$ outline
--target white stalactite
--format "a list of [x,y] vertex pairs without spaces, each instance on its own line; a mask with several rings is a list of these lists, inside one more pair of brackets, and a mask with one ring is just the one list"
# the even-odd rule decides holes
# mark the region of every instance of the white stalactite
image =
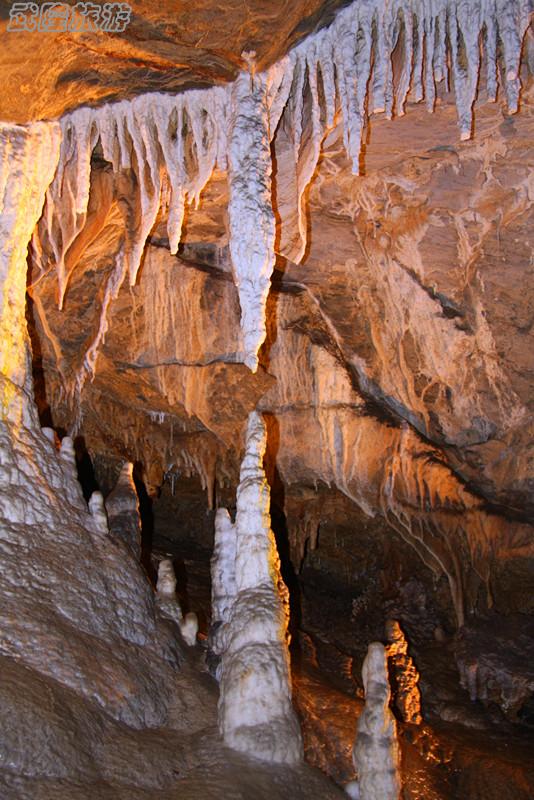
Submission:
[[[271,200],[271,143],[282,116],[292,132],[296,167],[299,241],[289,257],[300,262],[306,251],[305,192],[315,172],[325,134],[334,123],[337,108],[341,112],[345,146],[355,174],[359,172],[362,143],[368,112],[403,115],[408,94],[417,102],[425,99],[428,110],[434,109],[437,82],[454,85],[461,140],[472,137],[473,107],[478,89],[482,43],[487,63],[486,80],[488,98],[494,101],[499,82],[511,113],[517,112],[521,85],[519,73],[522,46],[531,17],[529,0],[359,0],[339,12],[330,26],[306,38],[267,72],[255,73],[252,56],[244,55],[252,67],[227,86],[187,91],[177,96],[155,93],[95,109],[81,108],[61,118],[62,141],[58,171],[48,191],[44,212],[33,244],[34,257],[42,273],[53,267],[57,270],[60,308],[68,285],[65,263],[66,254],[85,224],[90,188],[91,153],[98,141],[115,172],[133,170],[137,212],[125,216],[125,242],[105,291],[98,333],[88,351],[77,385],[80,393],[87,375],[94,376],[97,354],[106,334],[108,309],[127,275],[134,284],[146,244],[162,203],[168,201],[167,228],[171,253],[177,253],[186,203],[196,204],[215,167],[228,168],[230,248],[235,281],[239,292],[244,349],[243,361],[255,372],[260,348],[266,336],[265,310],[275,258],[275,220]],[[396,47],[402,47],[400,75],[393,81],[392,56]]]
[[[65,262],[69,249],[85,225],[90,191],[91,153],[99,141],[105,159],[111,163],[115,172],[133,170],[136,190],[129,201],[139,209],[139,225],[133,221],[135,213],[125,217],[125,240],[117,256],[104,293],[98,331],[87,352],[75,385],[80,394],[88,376],[94,377],[98,353],[107,332],[109,306],[118,295],[127,274],[131,285],[135,283],[147,240],[154,225],[162,200],[163,175],[171,187],[167,226],[171,253],[177,253],[186,203],[198,204],[201,192],[216,166],[224,167],[226,163],[226,88],[214,87],[206,90],[195,90],[176,96],[154,93],[94,109],[83,107],[61,118],[61,147],[58,169],[46,196],[45,208],[33,241],[33,253],[40,275],[54,267],[58,278],[59,307],[62,308],[70,276],[66,273]],[[186,151],[192,153],[192,159],[186,160]]]
[[241,309],[241,325],[244,343],[244,362],[254,373],[258,365],[258,352],[266,336],[265,311],[271,276],[274,268],[275,220],[271,202],[271,175],[272,171],[266,75],[242,72],[232,86],[228,150],[230,248],[235,282],[238,290]]
[[353,760],[358,776],[358,784],[359,794],[352,794],[362,800],[398,800],[401,788],[399,754],[395,720],[389,708],[390,692],[387,673],[387,660],[384,646],[380,643],[371,643],[368,648],[368,652],[362,667],[362,676],[365,692],[365,707],[358,721],[356,741],[353,750]]
[[[221,657],[221,676],[219,710],[219,726],[225,741],[230,747],[266,761],[281,763],[298,763],[302,757],[302,744],[298,723],[291,704],[291,688],[287,637],[288,605],[287,590],[282,582],[276,545],[270,526],[270,493],[263,469],[263,460],[266,444],[266,432],[262,416],[252,411],[248,424],[245,456],[242,463],[237,496],[235,578],[236,595],[227,622],[220,627]],[[231,596],[233,589],[232,572],[229,568],[224,588]],[[231,536],[230,526],[225,523],[227,535]],[[220,610],[225,615],[229,612]]]

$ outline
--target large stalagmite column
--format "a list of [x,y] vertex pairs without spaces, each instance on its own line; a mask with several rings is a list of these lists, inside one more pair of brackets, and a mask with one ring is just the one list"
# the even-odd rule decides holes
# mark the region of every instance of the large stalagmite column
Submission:
[[59,158],[60,128],[57,123],[35,123],[24,127],[0,123],[0,412],[2,420],[19,421],[25,394],[31,391],[30,353],[25,317],[26,300],[27,252],[28,244],[43,208],[45,193],[53,178]]
[[266,431],[262,417],[255,411],[249,417],[245,457],[242,463],[237,498],[235,560],[235,598],[227,619],[218,633],[221,653],[221,676],[219,710],[219,726],[225,741],[230,747],[267,761],[283,763],[297,763],[302,757],[302,742],[298,723],[291,704],[291,690],[287,636],[288,609],[287,592],[280,575],[280,564],[273,533],[270,526],[270,490],[262,467],[266,444]]

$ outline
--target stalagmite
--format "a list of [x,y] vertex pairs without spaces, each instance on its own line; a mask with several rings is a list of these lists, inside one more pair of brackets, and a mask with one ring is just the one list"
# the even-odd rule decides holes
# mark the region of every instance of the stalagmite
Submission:
[[238,289],[241,311],[241,324],[244,342],[244,362],[255,373],[258,363],[258,351],[265,338],[265,310],[271,277],[274,266],[275,220],[271,202],[271,176],[272,172],[266,74],[255,74],[252,66],[251,73],[241,72],[232,87],[228,148],[230,249],[235,282]]
[[175,598],[176,594],[176,579],[173,565],[171,559],[162,559],[158,565],[157,588],[157,592],[159,597]]
[[137,493],[133,479],[133,464],[127,461],[122,468],[116,485],[106,499],[105,505],[109,524],[109,528],[111,535],[121,539],[132,551],[138,560],[141,556],[141,521],[139,511],[139,503]]
[[193,612],[188,612],[185,616],[184,620],[180,623],[180,631],[185,641],[188,646],[194,646],[197,640],[198,626],[198,620],[197,615]]
[[401,788],[398,747],[395,720],[389,708],[390,692],[387,674],[387,664],[385,648],[381,643],[371,643],[362,668],[362,676],[365,692],[365,707],[358,721],[356,741],[353,750],[353,760],[358,776],[359,797],[363,800],[398,800]]
[[297,720],[291,705],[291,692],[287,638],[288,607],[286,589],[281,579],[279,561],[273,534],[270,528],[270,493],[263,468],[263,458],[266,446],[266,432],[263,420],[257,412],[251,412],[248,424],[245,456],[242,463],[237,498],[236,528],[237,532],[235,571],[236,596],[230,611],[228,621],[221,626],[221,681],[219,707],[219,726],[226,745],[266,761],[282,763],[298,763],[302,757],[302,742]]
[[405,636],[397,620],[387,620],[386,625],[386,637],[389,643],[386,648],[389,663],[390,671],[394,685],[394,694],[395,704],[404,722],[417,725],[422,722],[421,709],[421,698],[418,686],[419,675],[411,657],[408,653],[408,644]]
[[183,621],[183,617],[179,603],[176,594],[176,578],[173,564],[171,559],[162,559],[158,565],[156,601],[157,606],[163,615],[174,622],[179,626]]
[[59,445],[59,441],[56,433],[54,429],[49,427],[44,427],[41,429],[43,434],[53,446],[56,450]]
[[[235,572],[237,533],[236,527],[232,522],[227,509],[221,508],[216,511],[214,547],[211,565],[212,619],[209,640],[209,647],[215,657],[220,656],[222,647],[218,633],[223,625],[229,621],[233,604],[236,597],[236,579]],[[219,678],[219,669],[216,674]]]
[[[2,542],[0,651],[2,678],[7,660],[14,676],[32,675],[31,680],[13,683],[16,709],[7,706],[19,753],[37,751],[29,741],[30,731],[38,729],[42,769],[53,775],[55,756],[50,755],[62,738],[69,705],[76,698],[71,721],[77,717],[92,739],[91,708],[100,708],[107,717],[137,728],[161,725],[166,714],[172,670],[154,616],[153,601],[142,572],[130,559],[123,559],[103,534],[103,513],[99,520],[91,512],[103,512],[101,498],[94,496],[89,511],[77,477],[73,441],[65,436],[58,452],[42,432],[33,393],[30,349],[25,317],[28,246],[58,162],[61,134],[57,123],[35,123],[24,127],[0,123],[0,446],[0,538]],[[48,698],[49,708],[63,709],[57,714],[40,713],[38,695]],[[13,794],[2,780],[2,796]],[[75,775],[76,758],[67,767]],[[35,794],[32,788],[21,790],[30,796]]]
[[95,522],[97,528],[100,533],[107,535],[109,532],[108,520],[106,514],[103,497],[100,491],[94,491],[91,496],[88,504],[89,510]]
[[64,436],[61,441],[59,453],[61,459],[66,469],[73,478],[77,480],[77,474],[76,459],[73,440],[70,436]]
[[184,619],[176,593],[176,578],[173,563],[171,559],[163,559],[159,562],[158,569],[156,603],[161,613],[170,620],[177,624],[185,641],[188,646],[192,646],[196,644],[196,638],[198,630],[198,620],[197,615],[193,612],[188,612]]

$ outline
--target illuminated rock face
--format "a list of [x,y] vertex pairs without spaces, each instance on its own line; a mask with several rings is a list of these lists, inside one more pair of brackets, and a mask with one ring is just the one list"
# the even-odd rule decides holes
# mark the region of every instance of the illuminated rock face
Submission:
[[[288,613],[288,595],[280,575],[280,565],[273,534],[270,527],[269,490],[263,469],[263,460],[266,444],[265,424],[258,412],[252,412],[248,422],[245,455],[242,464],[237,495],[235,562],[235,597],[229,611],[224,610],[223,615],[228,617],[217,633],[221,658],[219,713],[219,726],[225,742],[232,748],[269,762],[296,764],[302,759],[302,746],[299,725],[291,704],[291,685],[287,633]],[[225,591],[233,590],[231,574]]]
[[363,800],[398,800],[401,789],[399,755],[395,720],[389,708],[390,693],[387,674],[387,661],[384,646],[379,643],[371,643],[368,649],[368,653],[362,668],[362,676],[365,692],[365,708],[358,721],[357,734],[353,752],[353,758],[358,776],[359,797]]
[[[66,435],[58,449],[55,438],[40,429],[33,399],[24,314],[26,245],[14,235],[28,236],[42,206],[46,184],[53,170],[54,131],[38,125],[32,131],[2,130],[2,156],[8,151],[11,159],[0,160],[3,213],[0,231],[3,246],[0,276],[0,295],[4,301],[2,323],[11,323],[3,332],[1,384],[5,403],[0,421],[0,622],[2,630],[0,645],[0,721],[2,726],[0,796],[70,798],[74,784],[83,795],[93,795],[97,783],[129,797],[185,790],[193,797],[232,793],[246,794],[252,776],[268,797],[281,798],[273,773],[257,765],[243,768],[223,749],[215,727],[215,704],[201,680],[179,671],[180,647],[156,612],[153,593],[129,546],[110,536],[101,494],[94,492],[87,508],[77,477],[73,441]],[[285,786],[295,797],[322,796],[335,799],[336,789],[303,768],[287,772]],[[198,776],[200,762],[184,742],[199,730],[210,737],[209,757]],[[196,626],[188,614],[183,635],[193,645]],[[155,742],[146,728],[159,728]]]
[[[446,574],[459,626],[478,602],[499,603],[490,591],[491,566],[502,556],[513,571],[514,552],[531,558],[532,472],[530,326],[529,248],[525,234],[532,220],[532,204],[523,142],[531,137],[528,18],[526,4],[420,4],[401,4],[352,4],[268,69],[243,71],[233,83],[174,96],[154,93],[95,109],[82,108],[62,118],[61,162],[34,243],[32,297],[50,397],[59,424],[83,430],[93,449],[142,462],[153,491],[172,468],[201,475],[212,508],[217,485],[237,482],[246,415],[256,406],[275,417],[279,433],[277,468],[285,484],[333,483],[371,516],[380,515],[410,543],[436,575]],[[503,119],[502,107],[485,102],[495,89],[495,36],[499,37],[507,70],[500,78],[509,113],[516,109],[521,41],[525,39],[522,94],[525,113]],[[457,117],[464,137],[471,131],[473,80],[479,69],[479,32],[489,68],[476,105],[476,138],[459,143]],[[59,289],[68,287],[70,307],[83,310],[86,326],[52,308],[57,287],[47,267],[60,266]],[[376,112],[364,157],[366,175],[355,176],[368,109]],[[113,444],[105,440],[99,418],[115,429],[125,413],[130,423]],[[294,553],[301,559],[309,534],[290,530]],[[456,97],[447,93],[445,65],[450,61]],[[465,43],[465,51],[446,49],[454,31]],[[122,285],[127,272],[134,280],[142,257],[144,265],[135,288]],[[434,116],[415,105],[423,96]],[[501,508],[514,513],[510,525],[502,519]],[[91,169],[90,146],[99,139]],[[281,261],[272,274],[274,251]]]
[[[338,13],[330,26],[307,38],[268,70],[257,71],[254,52],[241,54],[250,71],[241,71],[233,83],[201,90],[192,89],[176,96],[156,92],[96,109],[81,107],[61,119],[61,149],[57,173],[48,192],[45,210],[34,243],[34,258],[43,273],[51,263],[57,272],[60,309],[75,260],[98,233],[98,221],[88,236],[80,236],[88,221],[92,152],[99,143],[104,159],[114,168],[114,187],[108,184],[105,204],[109,209],[114,191],[120,196],[125,233],[106,284],[97,334],[87,351],[75,385],[79,394],[87,377],[94,375],[98,352],[108,330],[108,311],[127,275],[134,286],[147,240],[161,211],[166,215],[170,253],[176,254],[180,243],[186,204],[198,204],[201,193],[216,167],[229,170],[228,233],[233,272],[240,300],[243,343],[241,359],[254,373],[258,367],[258,352],[266,337],[266,307],[276,250],[300,263],[306,252],[305,193],[317,167],[323,140],[334,124],[337,108],[343,121],[343,143],[354,174],[359,175],[364,131],[370,112],[403,116],[410,86],[416,103],[425,98],[428,111],[434,111],[437,84],[453,79],[461,140],[470,139],[480,70],[480,41],[484,41],[489,99],[496,100],[497,38],[501,41],[506,75],[499,81],[511,115],[517,111],[521,86],[519,75],[522,48],[530,17],[526,2],[495,4],[477,2],[469,12],[461,1],[428,6],[419,1],[394,0],[385,8],[381,0],[362,4],[354,2]],[[273,169],[271,143],[280,125],[292,139],[295,180],[295,211],[298,222],[298,242],[284,249],[285,232],[276,229],[271,180]],[[395,87],[391,56],[402,50],[400,74]],[[303,137],[308,102],[311,106],[306,144]],[[461,53],[457,37],[462,37],[465,46]]]
[[33,229],[42,212],[44,196],[55,172],[59,156],[60,131],[57,124],[37,123],[28,127],[11,126],[0,123],[0,373],[2,383],[1,420],[13,419],[13,415],[20,412],[21,391],[31,392],[28,342],[25,319],[25,302],[27,245]]
[[[287,264],[285,276],[274,286],[269,371],[249,375],[239,360],[239,304],[225,250],[222,210],[227,198],[219,182],[198,218],[192,215],[190,239],[183,259],[171,257],[165,247],[149,246],[139,283],[131,293],[125,286],[111,307],[110,327],[94,383],[87,383],[82,396],[84,434],[92,450],[141,461],[156,487],[171,463],[184,472],[197,472],[212,495],[214,484],[237,483],[244,418],[258,404],[277,419],[278,433],[277,467],[285,484],[312,485],[317,480],[335,485],[370,515],[381,515],[412,545],[434,572],[448,576],[459,622],[484,594],[477,587],[489,583],[491,564],[504,572],[532,553],[531,526],[488,511],[484,496],[504,507],[530,509],[529,313],[532,291],[523,265],[529,256],[524,234],[532,219],[522,141],[531,135],[531,119],[520,113],[515,122],[517,137],[508,136],[497,108],[479,112],[478,141],[449,152],[447,143],[454,132],[453,110],[443,109],[433,128],[421,112],[413,129],[408,115],[388,128],[376,125],[377,152],[369,148],[379,173],[356,179],[347,173],[338,131],[326,153],[310,195],[313,246],[304,265]],[[50,398],[59,423],[69,428],[74,417],[65,400],[58,363],[68,377],[78,370],[80,328],[76,316],[54,310],[54,280],[48,276],[36,287],[50,335],[38,320]],[[105,255],[95,242],[72,276],[70,303],[86,321],[86,341],[98,327],[98,308],[90,301],[96,260],[105,272]],[[296,525],[288,532],[298,561],[311,534]],[[465,254],[460,232],[473,226],[481,245]],[[116,217],[111,213],[104,229],[106,248],[117,246]],[[488,214],[497,201],[506,210],[498,237]],[[459,208],[451,208],[451,180],[459,192],[469,192]],[[467,294],[459,281],[471,258],[478,268],[470,273]],[[492,601],[498,604],[513,602],[514,593],[498,591]],[[463,267],[452,275],[449,262],[460,253]],[[197,245],[203,236],[216,239],[211,250]],[[388,418],[368,413],[370,399]],[[399,143],[412,154],[400,163]],[[503,262],[503,242],[514,258]],[[502,302],[515,306],[514,316],[505,312]],[[476,207],[477,221],[469,223],[470,207]],[[117,431],[113,444],[101,431]],[[499,391],[478,390],[492,381]],[[435,236],[443,245],[437,250],[430,245]],[[409,273],[411,263],[418,263],[418,275]],[[486,349],[489,333],[495,346]]]
[[387,620],[386,625],[386,636],[388,643],[386,649],[389,667],[389,674],[393,676],[395,683],[394,692],[395,704],[404,722],[417,725],[422,722],[421,709],[421,698],[418,686],[419,675],[412,659],[408,653],[408,642],[398,622],[394,620]]

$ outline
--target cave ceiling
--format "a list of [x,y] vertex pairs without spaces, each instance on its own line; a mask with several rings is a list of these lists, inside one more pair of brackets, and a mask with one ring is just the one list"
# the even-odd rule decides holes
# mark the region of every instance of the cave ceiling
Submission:
[[7,32],[12,2],[1,0],[0,5],[0,68],[4,81],[0,107],[0,119],[21,123],[37,119],[53,119],[83,104],[99,104],[155,91],[176,93],[192,87],[198,88],[233,80],[244,65],[242,51],[255,51],[259,69],[264,69],[276,61],[305,36],[330,22],[336,10],[348,4],[346,0],[223,0],[196,0],[188,2],[133,0],[129,4],[132,10],[131,21],[122,33],[94,32],[72,33]]

